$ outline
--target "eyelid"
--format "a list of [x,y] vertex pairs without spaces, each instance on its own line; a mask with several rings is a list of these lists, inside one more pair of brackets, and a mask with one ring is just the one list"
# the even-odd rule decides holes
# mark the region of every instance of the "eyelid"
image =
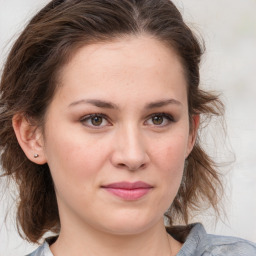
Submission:
[[92,117],[98,116],[102,117],[106,119],[108,119],[107,115],[106,115],[102,113],[90,113],[92,114],[87,114],[83,116],[82,116],[80,120],[82,120]]
[[[106,127],[106,126],[110,126],[111,124],[110,119],[109,121],[109,117],[102,113],[92,113],[94,114],[90,114],[84,115],[81,119],[80,117],[80,121],[84,126],[94,129],[102,129]],[[107,121],[109,123],[106,125],[101,126],[97,126],[86,124],[84,123],[94,117],[101,117]]]
[[[80,122],[85,126],[89,128],[96,129],[102,129],[108,126],[111,126],[112,124],[109,117],[106,115],[102,113],[92,113],[94,114],[90,114],[84,115],[81,119],[80,117]],[[159,128],[164,127],[169,125],[170,123],[175,122],[173,115],[164,112],[160,112],[158,113],[154,113],[147,116],[145,122],[143,123],[149,126],[153,126]],[[98,125],[89,124],[85,123],[94,117],[100,117],[104,119],[107,123],[107,124],[96,126]],[[158,124],[160,125],[154,124],[147,124],[148,121],[154,117],[157,117],[155,116],[162,117],[166,120],[167,120],[167,124]]]
[[169,114],[165,112],[160,112],[158,113],[154,113],[149,116],[149,117],[160,116],[168,118],[166,119],[174,120],[173,115]]
[[164,127],[168,125],[173,122],[175,122],[175,120],[173,116],[173,115],[163,112],[158,112],[160,113],[154,113],[150,115],[147,117],[145,122],[146,122],[152,118],[158,116],[160,116],[167,119],[168,120],[168,124],[167,124],[161,125],[163,124],[158,125],[152,124],[152,126],[162,128],[160,127]]

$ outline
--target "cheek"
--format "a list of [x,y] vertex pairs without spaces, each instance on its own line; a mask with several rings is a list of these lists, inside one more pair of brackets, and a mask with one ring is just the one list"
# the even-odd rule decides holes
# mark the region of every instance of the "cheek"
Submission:
[[164,153],[159,156],[159,161],[162,161],[158,164],[160,165],[163,171],[163,175],[162,179],[164,182],[166,186],[168,191],[172,194],[176,194],[178,189],[179,188],[183,173],[184,167],[184,147],[178,148],[179,147],[169,146],[165,148]]
[[157,145],[159,146],[152,149],[152,153],[154,161],[154,164],[158,173],[159,182],[161,189],[162,197],[165,209],[166,210],[168,209],[177,193],[182,179],[186,152],[187,146],[186,148],[187,142],[186,137],[177,135],[175,137],[163,140],[163,141]]
[[60,132],[51,138],[48,138],[46,148],[47,159],[53,178],[60,183],[72,183],[77,185],[89,181],[90,181],[96,177],[98,170],[100,170],[107,156],[107,148],[104,143],[97,143],[93,140],[89,138],[85,138],[82,136],[74,135],[70,136],[65,133],[63,134]]
[[176,173],[177,171],[179,172],[183,168],[186,156],[187,148],[187,137],[186,137],[182,135],[178,135],[173,137],[172,136],[168,137],[166,137],[158,142],[157,146],[153,147],[152,146],[151,153],[152,159],[154,159],[155,163],[156,164],[160,166],[169,173],[169,171]]
[[102,143],[98,145],[100,143],[90,143],[90,139],[86,140],[82,139],[79,140],[73,137],[72,138],[64,137],[59,134],[48,146],[47,154],[50,155],[48,163],[53,179],[58,200],[60,199],[62,203],[65,202],[68,204],[80,204],[81,202],[85,203],[85,198],[88,198],[88,195],[95,195],[96,193],[95,189],[99,183],[100,175],[99,175],[107,155],[106,148]]

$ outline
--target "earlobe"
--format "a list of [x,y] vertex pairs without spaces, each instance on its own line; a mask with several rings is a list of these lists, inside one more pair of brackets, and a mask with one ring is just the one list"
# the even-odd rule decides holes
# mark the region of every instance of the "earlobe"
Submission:
[[192,121],[189,138],[187,150],[187,153],[186,158],[188,157],[192,150],[195,144],[197,136],[197,134],[200,122],[200,115],[193,115],[192,120]]
[[24,115],[18,114],[13,117],[12,122],[13,128],[14,130],[19,144],[29,160],[37,164],[45,164],[46,162],[46,158],[44,152],[44,147],[43,138],[41,130],[36,126],[32,124],[29,121]]

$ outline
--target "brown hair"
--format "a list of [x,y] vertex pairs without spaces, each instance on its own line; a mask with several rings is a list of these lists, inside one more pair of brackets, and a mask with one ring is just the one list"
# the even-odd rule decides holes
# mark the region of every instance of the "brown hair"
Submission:
[[[53,183],[48,165],[37,165],[27,159],[17,141],[12,125],[12,119],[15,114],[19,113],[26,117],[34,125],[43,126],[44,116],[48,105],[52,99],[57,85],[57,77],[61,67],[66,63],[78,47],[96,42],[103,42],[121,38],[127,35],[149,34],[175,50],[183,65],[188,87],[188,100],[190,123],[193,115],[198,114],[207,116],[220,115],[223,107],[217,96],[199,89],[199,63],[204,49],[196,37],[184,22],[180,13],[171,1],[166,0],[53,0],[42,9],[29,23],[15,43],[6,62],[2,76],[0,87],[0,139],[1,161],[4,174],[14,178],[19,188],[19,198],[17,220],[25,235],[25,238],[36,243],[46,231],[58,232],[60,227],[57,203]],[[198,137],[194,147],[186,162],[182,183],[175,199],[166,216],[168,217],[170,226],[181,220],[187,223],[192,211],[200,211],[204,202],[208,202],[217,212],[218,191],[222,191],[222,187],[215,163],[202,148]]]

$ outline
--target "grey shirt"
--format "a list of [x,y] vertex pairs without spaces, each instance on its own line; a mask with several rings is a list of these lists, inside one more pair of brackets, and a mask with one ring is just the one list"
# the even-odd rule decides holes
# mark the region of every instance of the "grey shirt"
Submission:
[[[183,233],[189,230],[188,234],[181,249],[177,255],[178,256],[256,256],[256,244],[246,240],[238,238],[225,236],[220,236],[207,234],[204,228],[200,223],[188,225],[188,228],[183,229]],[[44,242],[37,250],[26,256],[53,256],[50,250],[48,242]],[[168,232],[176,238],[171,231]],[[179,230],[176,227],[175,230]]]

